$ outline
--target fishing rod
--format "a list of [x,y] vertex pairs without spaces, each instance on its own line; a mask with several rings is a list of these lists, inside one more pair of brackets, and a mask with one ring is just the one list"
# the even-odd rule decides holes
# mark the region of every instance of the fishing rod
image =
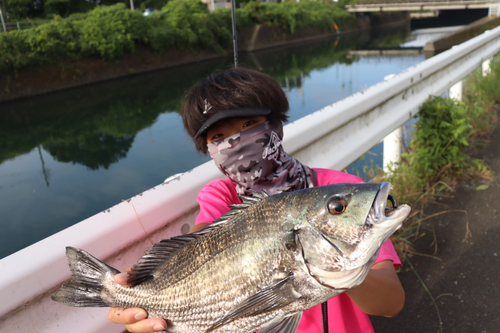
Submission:
[[235,68],[239,67],[238,66],[238,58],[237,39],[236,25],[235,8],[235,0],[231,0],[231,6],[232,22],[233,42],[234,65]]
[[0,16],[4,32],[7,32],[7,30],[5,22],[3,15],[2,9],[0,5]]

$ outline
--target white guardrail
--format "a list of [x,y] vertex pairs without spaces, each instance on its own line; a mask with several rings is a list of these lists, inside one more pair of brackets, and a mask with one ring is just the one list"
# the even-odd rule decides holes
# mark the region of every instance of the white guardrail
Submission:
[[[166,183],[159,185],[92,217],[1,260],[0,265],[0,332],[22,332],[27,330],[37,332],[123,332],[123,326],[109,324],[107,318],[108,308],[69,308],[52,301],[50,296],[70,275],[65,256],[65,247],[69,245],[84,249],[118,269],[122,270],[134,264],[151,243],[145,236],[145,231],[151,234],[154,242],[187,232],[192,225],[198,209],[196,201],[197,194],[204,184],[220,175],[213,163],[208,162]],[[500,26],[404,71],[385,81],[379,83],[290,124],[285,127],[285,149],[309,166],[339,169],[346,167],[417,113],[420,105],[431,95],[441,95],[455,83],[463,79],[485,61],[500,51]]]

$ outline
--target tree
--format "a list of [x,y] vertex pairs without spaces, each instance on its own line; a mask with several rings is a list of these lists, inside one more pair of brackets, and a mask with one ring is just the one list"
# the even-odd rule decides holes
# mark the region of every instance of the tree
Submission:
[[40,0],[2,0],[2,2],[6,2],[9,9],[9,15],[11,19],[23,19],[29,16],[39,16],[43,11],[43,2]]
[[57,14],[61,16],[66,16],[68,13],[69,15],[68,11],[70,3],[70,0],[46,0],[45,3],[46,10],[47,14],[48,12]]

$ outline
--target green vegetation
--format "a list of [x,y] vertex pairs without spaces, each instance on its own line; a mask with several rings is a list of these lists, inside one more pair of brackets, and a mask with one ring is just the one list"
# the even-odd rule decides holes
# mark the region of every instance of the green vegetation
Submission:
[[484,143],[484,137],[494,129],[498,120],[497,114],[498,110],[497,106],[500,102],[500,93],[497,87],[500,85],[500,62],[492,62],[490,74],[483,78],[481,71],[477,70],[467,78],[463,102],[454,101],[446,98],[434,97],[422,105],[411,143],[409,149],[403,153],[401,162],[393,166],[392,171],[388,173],[381,172],[375,177],[374,181],[388,180],[394,185],[393,195],[401,202],[410,204],[413,208],[413,217],[408,220],[400,232],[392,237],[394,243],[399,254],[403,257],[408,253],[412,253],[412,241],[422,235],[421,224],[423,219],[417,217],[422,215],[422,210],[417,209],[428,200],[447,191],[451,191],[458,180],[476,178],[487,180],[492,177],[492,171],[486,166],[482,160],[474,159],[467,155],[468,146],[475,146]]
[[399,0],[356,0],[356,4],[361,4],[359,5],[368,4],[373,4],[390,3],[395,3],[402,2]]
[[287,2],[279,4],[271,2],[252,2],[247,3],[243,9],[249,15],[253,22],[260,24],[267,24],[273,26],[278,26],[292,33],[298,28],[303,28],[307,27],[323,29],[333,30],[333,23],[342,24],[349,22],[353,16],[342,8],[316,1],[304,1],[299,3],[295,2]]
[[[51,63],[71,62],[84,58],[95,57],[109,62],[118,60],[126,54],[134,51],[139,44],[156,52],[166,52],[173,49],[180,49],[193,52],[201,49],[219,51],[229,49],[232,43],[231,30],[231,18],[229,9],[220,9],[211,13],[200,0],[171,0],[157,13],[145,18],[139,11],[130,11],[123,3],[110,6],[99,6],[85,14],[74,14],[64,20],[58,15],[54,15],[54,24],[43,24],[34,29],[18,30],[0,34],[0,72],[10,72],[25,68]],[[248,27],[258,24],[277,26],[292,33],[298,28],[308,27],[333,30],[333,22],[340,24],[351,22],[353,16],[335,5],[312,1],[290,2],[280,4],[249,2],[241,9],[236,10],[238,28]]]

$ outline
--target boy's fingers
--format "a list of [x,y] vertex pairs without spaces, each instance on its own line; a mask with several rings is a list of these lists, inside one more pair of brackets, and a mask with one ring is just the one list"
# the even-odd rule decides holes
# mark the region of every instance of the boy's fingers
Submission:
[[128,274],[125,272],[117,274],[114,277],[114,281],[119,284],[123,286],[127,286],[127,284]]
[[154,318],[150,318],[152,319],[148,319],[140,321],[134,324],[126,325],[127,330],[132,333],[153,332],[162,331],[166,329],[166,322],[162,319]]
[[127,309],[114,307],[109,310],[108,318],[112,323],[128,325],[129,324],[134,324],[143,319],[147,318],[147,313],[145,310],[138,308],[131,308]]

